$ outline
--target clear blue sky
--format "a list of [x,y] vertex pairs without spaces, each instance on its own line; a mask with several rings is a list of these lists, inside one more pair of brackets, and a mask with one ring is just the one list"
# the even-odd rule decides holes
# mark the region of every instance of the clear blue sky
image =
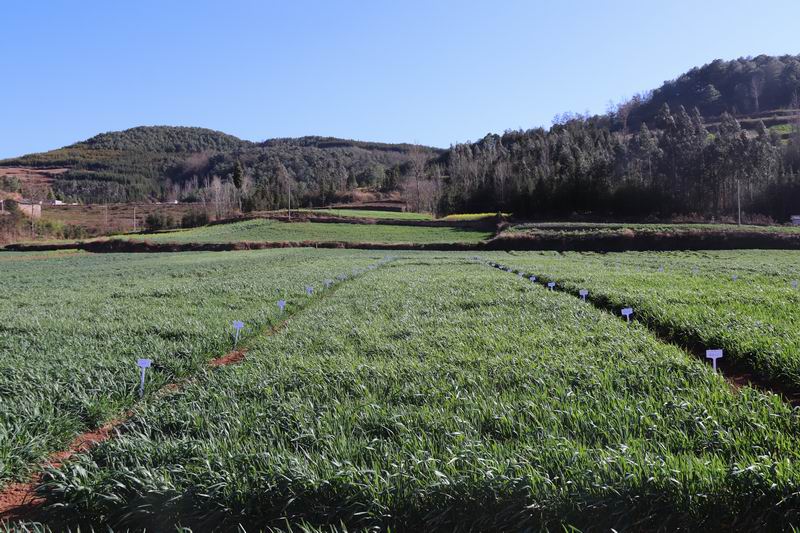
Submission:
[[101,132],[155,124],[204,126],[252,140],[312,134],[391,142],[417,142],[441,147],[509,129],[549,126],[554,115],[566,111],[604,112],[607,103],[656,86],[698,64],[750,55],[800,53],[800,2],[794,0],[756,2],[735,0],[621,1],[366,1],[177,1],[4,0],[0,12],[0,158],[60,147]]

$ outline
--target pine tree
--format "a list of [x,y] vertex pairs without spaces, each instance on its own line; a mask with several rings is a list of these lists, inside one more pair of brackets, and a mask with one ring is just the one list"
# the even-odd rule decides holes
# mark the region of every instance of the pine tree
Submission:
[[234,165],[232,177],[233,183],[237,190],[241,189],[243,182],[244,172],[240,161],[238,159]]

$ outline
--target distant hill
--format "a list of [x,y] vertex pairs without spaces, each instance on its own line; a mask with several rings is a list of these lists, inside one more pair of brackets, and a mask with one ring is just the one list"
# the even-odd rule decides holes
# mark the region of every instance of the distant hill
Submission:
[[63,200],[90,203],[183,199],[196,200],[202,189],[212,185],[215,177],[224,182],[232,180],[238,161],[246,187],[262,189],[261,199],[268,204],[279,205],[276,179],[289,180],[296,200],[330,199],[333,194],[360,186],[391,187],[391,174],[418,154],[426,158],[438,154],[441,150],[408,144],[386,144],[325,137],[306,137],[294,139],[272,139],[259,144],[217,131],[195,127],[143,126],[122,131],[105,133],[63,148],[0,161],[0,175],[3,167],[56,168],[68,170],[53,176],[50,186],[55,197]]
[[[753,58],[748,57],[727,61],[718,59],[700,67],[693,68],[675,79],[663,83],[661,87],[636,97],[620,105],[612,117],[612,130],[627,129],[638,130],[641,123],[647,123],[651,128],[655,126],[657,117],[665,103],[674,111],[683,106],[689,113],[696,107],[709,124],[713,125],[723,113],[729,113],[738,118],[744,127],[756,128],[756,119],[764,119],[768,126],[787,123],[800,112],[800,55],[788,55],[776,56],[760,55]],[[750,117],[752,124],[746,123]]]

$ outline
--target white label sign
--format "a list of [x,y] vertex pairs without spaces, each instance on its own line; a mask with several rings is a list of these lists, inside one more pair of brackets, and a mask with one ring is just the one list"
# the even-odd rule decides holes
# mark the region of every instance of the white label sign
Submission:
[[579,292],[580,297],[585,301],[589,291],[586,289],[581,289]]
[[723,356],[723,349],[710,349],[706,351],[706,358],[712,359],[712,363],[714,371],[718,370],[717,369],[717,359],[724,357]]
[[629,321],[630,323],[630,317],[633,313],[633,309],[629,307],[627,308],[623,308],[621,311],[621,315],[626,317],[628,323]]
[[547,286],[550,290],[554,290],[554,288],[556,285],[556,283],[554,282],[549,282],[548,281]]
[[146,369],[151,367],[152,361],[151,359],[137,359],[137,365],[140,369],[140,387],[139,391],[140,395],[140,398],[142,398],[144,393],[145,375]]

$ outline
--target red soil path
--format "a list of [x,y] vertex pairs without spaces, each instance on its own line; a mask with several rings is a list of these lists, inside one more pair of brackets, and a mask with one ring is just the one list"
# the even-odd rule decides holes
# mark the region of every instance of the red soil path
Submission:
[[[27,482],[10,484],[5,487],[0,494],[0,525],[10,521],[30,519],[40,510],[45,501],[42,497],[36,494],[36,488],[42,481],[44,475],[40,472]],[[41,470],[47,467],[57,468],[76,454],[86,452],[98,444],[114,437],[117,433],[117,429],[132,416],[132,411],[127,411],[122,417],[113,420],[94,430],[83,433],[78,436],[72,441],[67,449],[51,454],[46,461],[41,464]],[[216,367],[224,366],[241,362],[247,353],[245,349],[237,349],[223,356],[209,361],[209,366]],[[157,394],[174,391],[180,388],[178,384],[172,383],[164,386]]]

